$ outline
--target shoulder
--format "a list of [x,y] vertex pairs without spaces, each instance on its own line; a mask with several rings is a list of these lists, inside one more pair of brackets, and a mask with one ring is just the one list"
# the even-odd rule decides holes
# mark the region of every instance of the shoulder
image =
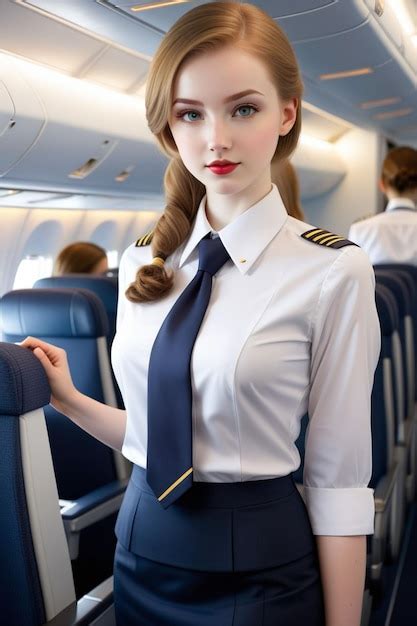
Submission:
[[332,276],[336,282],[342,282],[348,278],[358,279],[363,278],[373,280],[374,272],[367,254],[354,242],[342,235],[296,220],[288,219],[287,227],[291,232],[292,245],[297,245],[298,254],[310,268],[310,274],[314,267],[320,268],[321,281],[325,281],[326,276]]
[[120,269],[119,274],[122,270],[127,276],[134,276],[140,266],[150,263],[153,257],[152,250],[150,245],[153,232],[151,231],[140,237],[128,246],[123,253],[120,262]]
[[302,248],[304,254],[311,255],[323,255],[330,260],[334,259],[342,252],[344,248],[351,247],[357,248],[359,246],[342,235],[338,234],[289,217],[286,224],[286,227],[292,241]]

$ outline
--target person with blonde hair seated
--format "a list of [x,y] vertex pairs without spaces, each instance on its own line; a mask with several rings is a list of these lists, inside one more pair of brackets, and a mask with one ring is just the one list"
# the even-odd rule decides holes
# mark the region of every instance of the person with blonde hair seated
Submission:
[[60,252],[55,262],[53,274],[56,276],[73,273],[101,274],[107,271],[108,267],[108,263],[106,251],[101,247],[93,243],[80,241],[70,244],[63,248]]
[[301,205],[300,194],[300,189],[297,174],[295,169],[288,159],[282,161],[278,160],[273,160],[271,163],[271,176],[272,182],[276,184],[285,207],[289,215],[304,222],[305,218]]

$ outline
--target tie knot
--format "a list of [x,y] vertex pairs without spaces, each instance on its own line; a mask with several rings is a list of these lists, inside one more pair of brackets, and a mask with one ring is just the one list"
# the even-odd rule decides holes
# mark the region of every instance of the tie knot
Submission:
[[198,246],[199,252],[199,270],[205,271],[214,276],[230,257],[219,236],[215,238],[205,238],[201,240]]

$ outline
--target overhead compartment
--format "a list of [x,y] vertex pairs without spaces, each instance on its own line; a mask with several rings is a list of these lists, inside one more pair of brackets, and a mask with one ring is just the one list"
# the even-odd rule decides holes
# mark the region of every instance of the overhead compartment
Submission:
[[27,152],[36,142],[45,123],[45,113],[37,96],[22,75],[18,72],[12,58],[0,53],[0,181]]
[[111,195],[131,195],[160,189],[166,161],[157,148],[146,125],[143,102],[140,98],[120,93],[4,54],[0,54],[0,78],[4,85],[3,92],[0,85],[0,149],[0,186],[22,189],[65,191]]
[[292,162],[296,168],[300,183],[300,192],[303,200],[309,200],[326,193],[338,185],[347,173],[347,168],[336,147],[332,143],[314,139],[302,137],[292,159]]

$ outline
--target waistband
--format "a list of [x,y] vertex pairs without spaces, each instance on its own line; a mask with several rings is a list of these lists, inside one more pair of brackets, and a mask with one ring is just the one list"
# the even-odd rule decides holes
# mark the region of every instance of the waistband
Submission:
[[[281,477],[262,480],[226,483],[194,482],[193,487],[180,498],[173,506],[195,506],[193,505],[215,508],[236,508],[257,505],[287,497],[293,493],[296,488],[292,474]],[[146,480],[146,470],[134,464],[131,480],[137,488],[155,497],[153,492]]]

